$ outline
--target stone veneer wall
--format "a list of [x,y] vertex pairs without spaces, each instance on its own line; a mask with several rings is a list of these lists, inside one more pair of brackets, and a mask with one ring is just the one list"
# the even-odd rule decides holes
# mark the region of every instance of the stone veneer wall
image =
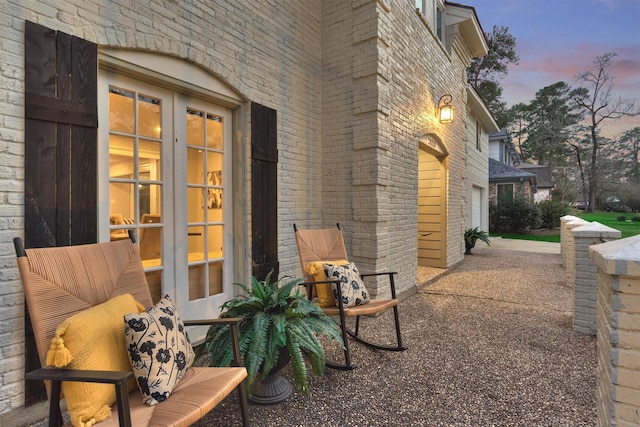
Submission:
[[598,417],[598,427],[619,426],[631,427],[640,425],[640,236],[632,237],[592,246],[589,251],[598,268],[597,333],[598,365],[597,371]]

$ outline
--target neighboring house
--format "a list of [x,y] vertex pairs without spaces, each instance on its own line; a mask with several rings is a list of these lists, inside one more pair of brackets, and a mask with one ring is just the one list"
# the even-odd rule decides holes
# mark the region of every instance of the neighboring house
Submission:
[[[488,188],[479,162],[486,152],[486,136],[496,125],[467,84],[465,70],[472,58],[487,54],[487,44],[474,8],[440,0],[287,1],[159,0],[151,2],[76,0],[45,0],[16,3],[0,9],[4,83],[0,89],[0,178],[1,296],[2,306],[0,415],[38,399],[42,390],[26,389],[22,372],[38,364],[29,336],[25,338],[24,299],[10,239],[20,235],[28,247],[77,244],[123,238],[130,229],[137,235],[153,298],[169,293],[185,318],[218,317],[221,304],[235,293],[232,284],[269,272],[301,277],[292,224],[305,228],[342,225],[350,257],[365,271],[397,270],[396,288],[403,298],[416,292],[417,265],[451,266],[464,259],[463,231],[469,224],[484,223],[485,206],[474,203]],[[448,94],[455,109],[452,123],[439,122],[439,99]],[[372,295],[381,294],[385,282],[367,282]],[[189,332],[195,342],[203,336],[203,329]]]
[[533,195],[536,191],[536,175],[517,168],[520,163],[519,156],[510,136],[507,130],[503,128],[497,133],[489,135],[489,203],[496,203],[500,198],[510,196],[512,197],[518,194],[523,195],[532,199]]
[[468,187],[467,196],[467,222],[466,227],[477,227],[484,231],[489,232],[489,178],[487,165],[489,156],[489,135],[499,131],[498,125],[474,89],[469,84],[467,92],[468,107],[467,120],[467,141],[466,148]]
[[510,166],[517,167],[520,163],[519,156],[511,137],[510,133],[503,127],[498,133],[492,133],[489,137],[489,158],[493,159]]
[[532,197],[535,191],[536,183],[536,175],[508,165],[500,162],[494,159],[489,159],[489,203],[496,203],[504,197],[513,197],[516,195],[521,195],[528,198]]
[[517,168],[536,175],[536,191],[534,195],[534,201],[537,203],[547,200],[551,200],[552,192],[555,188],[555,184],[553,180],[552,171],[549,166],[538,165],[526,163],[520,163]]

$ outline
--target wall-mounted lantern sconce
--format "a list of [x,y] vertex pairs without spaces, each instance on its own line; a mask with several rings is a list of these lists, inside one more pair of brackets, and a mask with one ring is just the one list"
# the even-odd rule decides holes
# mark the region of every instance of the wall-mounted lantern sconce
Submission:
[[453,107],[451,104],[452,100],[452,96],[449,94],[445,94],[439,99],[438,104],[438,114],[440,123],[449,123],[453,122]]

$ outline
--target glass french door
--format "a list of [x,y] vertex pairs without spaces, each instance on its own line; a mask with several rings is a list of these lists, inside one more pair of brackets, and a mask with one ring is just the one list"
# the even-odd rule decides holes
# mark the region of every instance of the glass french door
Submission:
[[176,161],[178,175],[185,177],[181,192],[176,193],[176,202],[187,209],[176,209],[176,235],[186,248],[186,261],[176,264],[176,276],[187,279],[188,286],[183,289],[183,299],[190,310],[194,310],[202,315],[217,316],[221,304],[231,296],[232,289],[224,287],[232,283],[231,264],[232,237],[230,224],[232,211],[231,192],[231,154],[229,149],[231,137],[231,122],[229,110],[197,99],[181,96],[176,99],[176,110],[180,120],[176,128],[180,149]]
[[[170,294],[185,318],[218,317],[220,304],[231,297],[232,237],[229,233],[231,217],[231,167],[230,158],[231,122],[229,110],[201,100],[111,73],[101,74],[100,93],[107,102],[102,104],[101,123],[109,122],[100,132],[101,152],[108,160],[107,170],[108,184],[100,187],[108,194],[109,230],[101,234],[101,240],[115,240],[127,238],[130,230],[134,232],[153,299],[157,301],[163,294]],[[108,203],[101,197],[101,207]]]

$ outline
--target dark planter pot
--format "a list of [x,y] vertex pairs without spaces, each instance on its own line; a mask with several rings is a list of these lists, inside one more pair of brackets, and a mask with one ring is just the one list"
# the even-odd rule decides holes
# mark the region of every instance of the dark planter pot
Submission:
[[466,241],[465,242],[465,254],[472,254],[471,250],[475,245],[475,241],[473,244]]
[[293,385],[286,379],[278,374],[290,361],[290,356],[286,348],[282,348],[277,363],[266,378],[262,379],[260,374],[255,380],[253,387],[253,394],[248,399],[253,403],[263,405],[270,405],[279,403],[289,398],[293,391]]

